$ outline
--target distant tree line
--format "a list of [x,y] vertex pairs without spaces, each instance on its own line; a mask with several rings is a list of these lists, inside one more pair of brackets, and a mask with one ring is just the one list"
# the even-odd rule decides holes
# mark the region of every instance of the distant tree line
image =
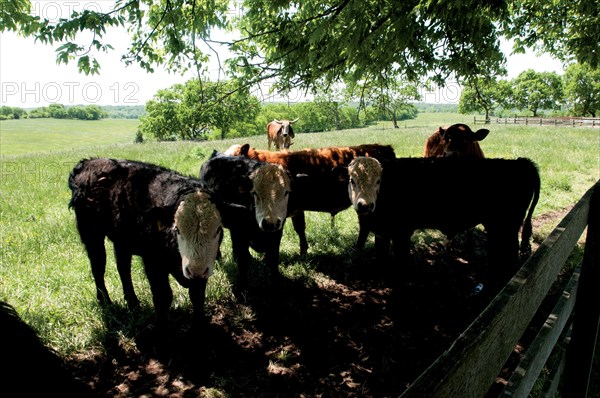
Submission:
[[145,105],[106,105],[101,107],[107,114],[107,118],[122,119],[137,119],[141,116],[146,115]]
[[600,69],[595,69],[585,65],[571,64],[562,76],[554,72],[537,72],[531,69],[522,72],[515,78],[511,80],[478,77],[466,82],[459,101],[458,111],[462,113],[480,112],[485,113],[486,119],[491,115],[501,116],[507,113],[524,112],[537,117],[542,110],[549,110],[555,113],[574,116],[586,116],[597,117],[600,110]]
[[22,108],[4,106],[0,107],[0,120],[6,120],[30,118],[44,118],[67,119],[90,120],[97,120],[108,117],[108,113],[98,105],[89,105],[85,106],[81,105],[67,107],[61,104],[50,104],[49,106],[36,108],[29,111]]

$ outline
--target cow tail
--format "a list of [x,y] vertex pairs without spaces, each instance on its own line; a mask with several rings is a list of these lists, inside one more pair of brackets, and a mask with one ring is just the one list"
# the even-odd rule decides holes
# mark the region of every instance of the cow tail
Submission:
[[532,236],[532,216],[539,199],[540,195],[541,184],[538,169],[532,162],[531,164],[533,169],[532,172],[533,194],[533,198],[530,204],[528,212],[523,224],[521,235],[520,254],[522,258],[526,258],[530,256],[532,250],[530,240]]

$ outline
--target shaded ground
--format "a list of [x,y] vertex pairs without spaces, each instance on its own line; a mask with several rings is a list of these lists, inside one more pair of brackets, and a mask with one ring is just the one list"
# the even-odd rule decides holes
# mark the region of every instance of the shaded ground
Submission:
[[[236,302],[210,304],[208,325],[201,331],[189,329],[187,313],[173,313],[171,353],[168,358],[157,359],[147,329],[141,330],[135,338],[136,346],[124,346],[117,341],[106,341],[106,355],[91,353],[69,359],[77,377],[91,385],[103,397],[159,396],[180,397],[257,397],[318,396],[329,397],[398,396],[428,366],[432,363],[473,320],[499,290],[487,282],[494,277],[485,267],[484,233],[475,233],[475,252],[467,258],[463,257],[464,242],[459,238],[446,245],[442,240],[425,235],[418,237],[418,244],[413,247],[414,264],[403,271],[403,279],[394,287],[382,270],[372,271],[372,247],[358,257],[356,266],[342,272],[332,265],[336,257],[315,257],[311,259],[319,273],[316,281],[286,280],[276,289],[258,285]],[[537,223],[560,218],[567,212],[558,212]],[[481,282],[483,286],[480,292],[477,287]]]

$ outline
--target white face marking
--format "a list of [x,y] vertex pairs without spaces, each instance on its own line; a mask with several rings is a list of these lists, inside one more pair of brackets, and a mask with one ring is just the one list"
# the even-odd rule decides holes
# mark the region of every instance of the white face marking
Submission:
[[224,155],[229,156],[236,156],[240,154],[241,145],[237,144],[235,144],[231,146],[224,152]]
[[253,183],[253,187],[252,194],[255,206],[255,212],[256,220],[260,228],[265,231],[270,232],[281,229],[287,216],[287,210],[291,183],[287,171],[281,166],[276,164],[268,163],[261,166],[254,171],[251,176]]
[[198,278],[207,278],[212,274],[222,236],[222,226],[220,214],[215,204],[210,201],[209,193],[198,191],[185,196],[184,200],[180,203],[176,212],[174,225],[177,231],[178,248],[182,259],[182,265],[184,276],[189,279]]
[[381,181],[382,167],[379,161],[371,157],[357,157],[351,161],[348,167],[349,183],[348,188],[350,199],[353,207],[358,214],[366,214],[374,211]]

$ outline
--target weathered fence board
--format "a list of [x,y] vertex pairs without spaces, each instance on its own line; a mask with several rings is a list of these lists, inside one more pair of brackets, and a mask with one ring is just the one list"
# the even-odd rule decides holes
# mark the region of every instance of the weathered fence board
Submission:
[[575,315],[573,325],[572,339],[567,351],[565,370],[565,390],[563,396],[577,398],[587,396],[589,388],[592,364],[596,347],[596,343],[600,327],[600,300],[598,296],[598,288],[600,284],[600,189],[597,189],[592,196],[591,200],[588,230],[577,297],[574,310]]
[[598,181],[572,209],[511,280],[474,321],[436,361],[402,394],[402,398],[419,397],[481,397],[485,395],[513,350],[588,224],[590,198],[594,189],[600,186]]
[[580,272],[580,267],[573,274],[562,294],[543,326],[533,341],[529,346],[519,364],[500,395],[503,397],[526,397],[531,390],[566,325],[574,306]]

